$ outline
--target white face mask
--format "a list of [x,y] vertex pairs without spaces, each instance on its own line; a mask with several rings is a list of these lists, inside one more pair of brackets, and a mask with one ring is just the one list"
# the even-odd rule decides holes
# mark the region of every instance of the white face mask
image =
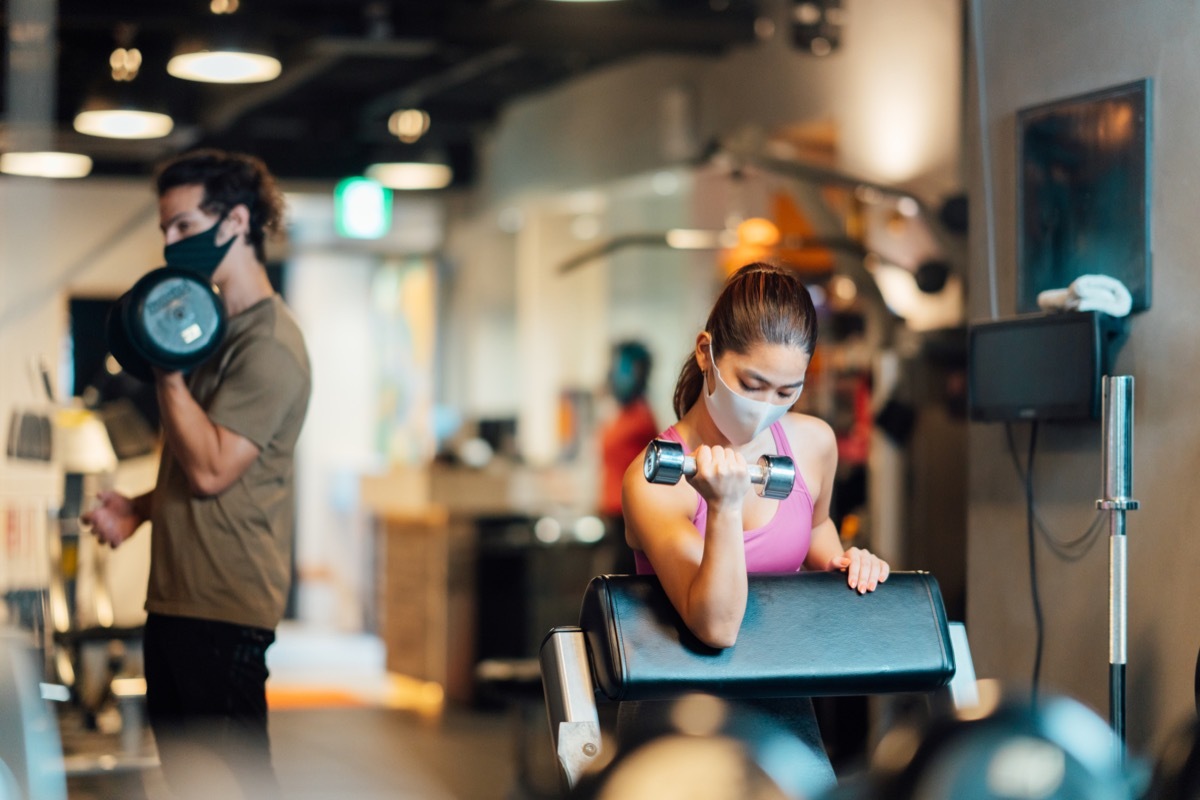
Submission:
[[717,367],[710,340],[709,345],[710,361],[716,380],[713,393],[707,392],[707,380],[703,394],[708,412],[719,430],[734,445],[745,445],[785,415],[800,394],[798,389],[788,404],[777,404],[752,399],[736,392],[725,383]]

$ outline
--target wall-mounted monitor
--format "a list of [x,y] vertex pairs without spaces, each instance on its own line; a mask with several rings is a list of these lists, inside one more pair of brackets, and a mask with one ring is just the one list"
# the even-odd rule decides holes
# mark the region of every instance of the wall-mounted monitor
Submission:
[[1037,295],[1043,290],[1064,288],[1082,274],[1101,274],[1120,279],[1132,295],[1132,312],[1148,309],[1151,300],[1150,205],[1150,155],[1151,81],[1147,79],[1024,109],[1017,113],[1018,167],[1018,229],[1017,312],[1037,312]]
[[970,418],[977,421],[1057,420],[1086,420],[1099,418],[1101,407],[1101,377],[1106,374],[1125,331],[1124,320],[1095,311],[1028,315],[971,325],[968,330],[968,402]]

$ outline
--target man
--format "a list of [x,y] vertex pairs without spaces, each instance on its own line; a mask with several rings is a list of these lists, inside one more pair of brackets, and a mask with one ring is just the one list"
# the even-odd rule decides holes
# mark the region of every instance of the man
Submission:
[[306,413],[311,387],[309,362],[300,328],[269,282],[263,263],[265,236],[282,222],[283,199],[264,163],[250,156],[207,150],[185,154],[160,167],[156,181],[167,265],[204,273],[218,286],[228,313],[227,331],[219,351],[189,374],[155,370],[155,385],[165,439],[155,489],[134,499],[103,491],[94,510],[83,516],[99,540],[116,548],[148,520],[152,533],[144,649],[148,713],[167,780],[180,794],[209,796],[233,779],[243,796],[267,796],[275,791],[267,728],[265,653],[284,610],[290,579],[294,499],[293,474],[294,447]]
[[600,429],[601,475],[598,509],[605,524],[605,541],[610,563],[604,570],[624,574],[632,574],[635,570],[633,555],[625,541],[622,505],[622,482],[625,471],[642,450],[660,432],[650,406],[645,397],[652,364],[651,353],[641,342],[623,341],[614,346],[608,380],[609,391],[619,405],[619,412]]

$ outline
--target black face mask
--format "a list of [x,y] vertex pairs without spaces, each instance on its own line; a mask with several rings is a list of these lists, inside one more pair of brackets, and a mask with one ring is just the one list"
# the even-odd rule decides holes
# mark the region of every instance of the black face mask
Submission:
[[218,229],[227,216],[223,214],[211,228],[164,247],[163,253],[167,266],[193,271],[210,279],[237,237],[232,237],[225,244],[217,245],[216,240]]

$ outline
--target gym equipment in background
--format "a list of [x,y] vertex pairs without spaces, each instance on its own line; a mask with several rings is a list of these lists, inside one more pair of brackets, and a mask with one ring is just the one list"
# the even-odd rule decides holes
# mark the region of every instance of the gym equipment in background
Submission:
[[1126,768],[1123,744],[1101,717],[1078,701],[1062,696],[1039,697],[1035,705],[1027,695],[1006,696],[998,688],[993,692],[983,691],[984,701],[970,709],[937,717],[925,726],[899,724],[888,731],[875,750],[866,776],[838,787],[822,800],[1008,800],[1012,798],[1038,798],[1042,800],[1133,800],[1140,795],[1140,778]]
[[[674,485],[683,477],[695,474],[696,464],[694,457],[685,455],[682,444],[668,440],[658,439],[651,442],[644,457],[643,472],[646,479],[652,483]],[[748,468],[751,482],[757,486],[759,495],[773,499],[783,499],[789,496],[794,486],[796,472],[794,463],[791,458],[784,456],[762,455],[756,464]]]
[[0,798],[19,800],[66,800],[67,794],[63,757],[57,722],[48,708],[40,690],[39,671],[32,644],[24,632],[0,627]]
[[687,694],[658,708],[641,719],[642,727],[633,735],[621,741],[619,750],[604,768],[585,775],[569,796],[574,800],[618,798],[625,800],[781,800],[785,798],[814,797],[813,788],[805,777],[811,770],[824,768],[817,762],[817,756],[780,722],[761,711],[732,703],[707,694]]
[[153,380],[152,366],[170,371],[192,369],[210,357],[220,346],[226,326],[226,313],[219,291],[210,281],[194,272],[170,267],[161,267],[146,274],[112,306],[106,324],[106,334],[110,352],[127,373],[148,383]]
[[1096,508],[1109,511],[1110,531],[1109,608],[1110,724],[1121,740],[1125,741],[1125,671],[1127,660],[1127,544],[1125,512],[1139,509],[1139,502],[1132,498],[1134,380],[1132,376],[1104,376],[1102,383],[1103,404],[1102,431],[1103,435],[1102,462],[1104,497],[1096,501]]
[[895,572],[875,592],[863,595],[848,588],[843,575],[825,572],[750,576],[746,614],[735,645],[721,650],[705,646],[687,629],[655,576],[601,576],[593,579],[585,592],[578,627],[554,627],[542,642],[540,661],[551,735],[565,785],[573,787],[602,754],[597,700],[667,700],[692,692],[708,693],[725,700],[760,698],[936,692],[938,701],[957,706],[970,705],[975,697],[973,665],[962,626],[948,624],[936,579],[924,572]]

